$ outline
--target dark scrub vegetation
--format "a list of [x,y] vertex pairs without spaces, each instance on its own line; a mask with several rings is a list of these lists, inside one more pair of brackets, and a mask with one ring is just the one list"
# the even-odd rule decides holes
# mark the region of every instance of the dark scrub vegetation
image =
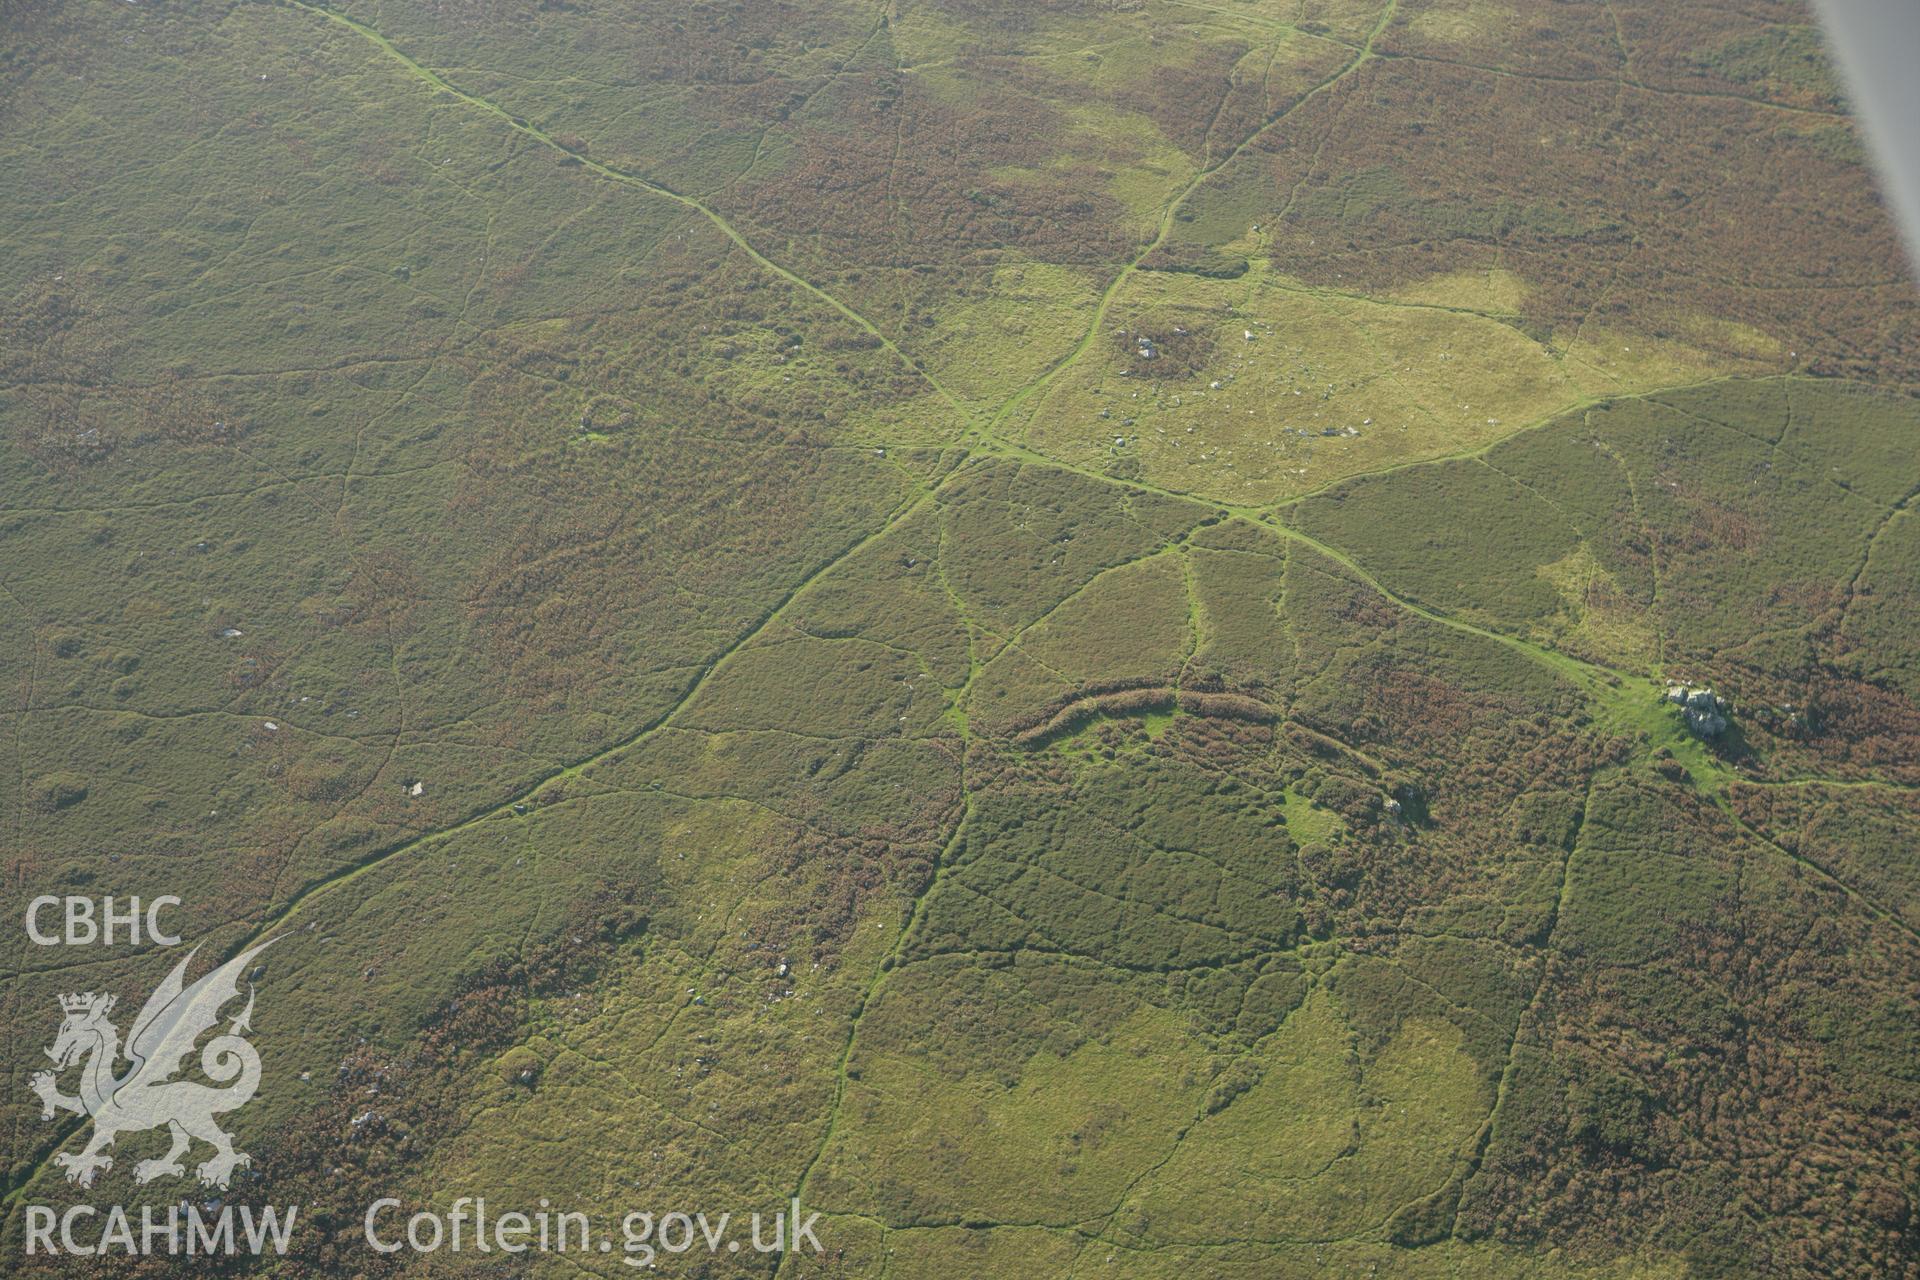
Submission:
[[[1916,301],[1808,12],[1798,4],[1447,0],[574,2],[53,1],[0,8],[0,829],[9,920],[41,893],[183,898],[172,923],[210,957],[270,933],[253,1018],[267,1083],[234,1123],[254,1161],[229,1196],[300,1206],[310,1227],[284,1262],[229,1261],[231,1275],[501,1275],[498,1257],[383,1258],[355,1238],[369,1198],[626,1211],[820,1209],[827,1257],[687,1256],[686,1275],[1868,1277],[1919,1275],[1920,993]],[[29,1087],[65,991],[145,996],[168,956],[21,947],[4,968],[6,1245],[28,1275],[203,1275],[189,1262],[18,1258],[22,1204],[178,1199],[129,1175],[159,1137],[129,1135],[95,1194],[59,1178],[76,1127],[43,1124]],[[1661,697],[1668,681],[1717,690],[1732,723],[1702,740]],[[529,1262],[533,1274],[626,1274],[617,1256]]]

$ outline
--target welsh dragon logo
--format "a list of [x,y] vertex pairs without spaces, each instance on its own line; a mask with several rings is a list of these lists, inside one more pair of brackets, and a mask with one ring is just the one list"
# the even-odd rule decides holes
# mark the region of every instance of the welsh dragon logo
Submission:
[[[207,1042],[200,1056],[201,1069],[213,1085],[175,1078],[202,1035],[217,1024],[221,1008],[237,997],[242,973],[271,940],[249,949],[186,987],[183,979],[194,952],[181,961],[148,999],[127,1035],[124,1053],[130,1068],[118,1075],[123,1043],[109,1016],[116,1001],[111,994],[84,993],[59,996],[65,1019],[51,1048],[46,1051],[56,1069],[35,1073],[29,1085],[42,1101],[42,1120],[52,1120],[61,1110],[93,1118],[92,1138],[79,1154],[59,1153],[52,1158],[71,1182],[90,1188],[97,1174],[113,1166],[107,1151],[120,1135],[165,1127],[171,1136],[171,1148],[160,1158],[142,1160],[133,1168],[136,1183],[184,1175],[183,1158],[196,1140],[215,1149],[195,1170],[202,1184],[226,1189],[235,1169],[251,1163],[213,1118],[244,1106],[254,1096],[261,1077],[261,1058],[246,1038],[255,1000],[250,986],[246,1005],[223,1032]],[[59,1093],[58,1077],[75,1065],[81,1068],[77,1096]]]

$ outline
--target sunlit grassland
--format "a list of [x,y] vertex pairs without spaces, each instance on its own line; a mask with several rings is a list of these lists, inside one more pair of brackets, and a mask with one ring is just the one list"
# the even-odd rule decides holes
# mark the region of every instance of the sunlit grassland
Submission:
[[[1311,994],[1280,1031],[1256,1047],[1247,1064],[1255,1080],[1230,1108],[1199,1120],[1171,1159],[1135,1189],[1117,1217],[1133,1234],[1152,1241],[1199,1243],[1220,1239],[1332,1239],[1383,1235],[1393,1212],[1442,1186],[1489,1100],[1477,1095],[1475,1063],[1460,1047],[1460,1033],[1447,1023],[1409,1020],[1364,1069],[1356,1069],[1350,1037],[1335,997],[1322,990]],[[1265,1199],[1235,1194],[1249,1176],[1262,1183],[1292,1186],[1292,1194]]]
[[[1896,1250],[1913,1053],[1911,898],[1912,403],[1859,380],[1746,377],[1808,365],[1784,328],[1675,285],[1657,315],[1640,292],[1543,309],[1556,265],[1628,278],[1648,259],[1614,223],[1681,201],[1635,187],[1630,209],[1565,208],[1500,178],[1481,196],[1422,188],[1366,152],[1467,130],[1516,175],[1596,138],[1651,166],[1695,99],[1817,85],[1793,29],[1730,42],[1717,10],[1682,89],[1592,88],[1616,37],[1605,6],[1559,6],[1578,90],[1533,42],[1473,71],[1503,93],[1634,101],[1626,142],[1575,112],[1532,133],[1431,67],[1517,42],[1499,6],[1155,0],[1122,8],[978,4],[182,4],[64,6],[0,66],[13,132],[0,160],[0,814],[16,920],[31,892],[183,893],[183,929],[213,952],[273,931],[255,1019],[273,1090],[239,1122],[270,1186],[336,1217],[347,1190],[586,1209],[821,1209],[837,1268],[872,1275],[1676,1277],[1725,1243],[1729,1275],[1814,1248]],[[60,989],[151,989],[159,957],[85,964],[30,955],[5,973],[8,1017],[38,1028]],[[65,1195],[23,1082],[42,1042],[23,1033],[8,1061],[8,1177],[33,1197]],[[1711,681],[1738,699],[1739,748],[1697,739],[1660,695],[1664,678]],[[1835,276],[1804,293],[1888,300],[1835,204]],[[1734,1218],[1727,1204],[1774,1193],[1813,1217]],[[1764,1112],[1728,1043],[1767,1049]],[[1409,239],[1368,261],[1375,226]],[[1778,131],[1723,159],[1755,164]]]
[[[1467,309],[1464,282],[1426,290],[1450,302],[1398,302],[1310,287],[1258,266],[1241,280],[1209,280],[1181,272],[1144,272],[1131,277],[1108,311],[1108,326],[1026,415],[1020,438],[1044,454],[1096,469],[1136,458],[1140,476],[1161,487],[1251,506],[1322,488],[1345,476],[1475,450],[1603,396],[1638,393],[1740,371],[1740,366],[1676,343],[1589,334],[1569,352],[1532,338],[1508,320]],[[1160,364],[1140,357],[1139,334],[1175,355],[1184,338],[1204,348],[1204,356],[1174,376],[1158,376]]]
[[905,330],[902,342],[939,378],[981,411],[997,407],[1007,387],[1031,381],[1072,349],[1092,321],[1094,310],[1110,272],[1037,262],[1009,262],[984,271],[967,273],[961,288],[935,300],[926,318],[932,323]]

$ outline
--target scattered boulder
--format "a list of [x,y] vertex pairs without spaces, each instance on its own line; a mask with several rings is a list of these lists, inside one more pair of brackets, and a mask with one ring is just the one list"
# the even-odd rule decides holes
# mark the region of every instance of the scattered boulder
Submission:
[[1669,684],[1664,700],[1679,707],[1689,730],[1699,738],[1710,739],[1723,734],[1731,725],[1732,705],[1707,686],[1693,687],[1683,684]]

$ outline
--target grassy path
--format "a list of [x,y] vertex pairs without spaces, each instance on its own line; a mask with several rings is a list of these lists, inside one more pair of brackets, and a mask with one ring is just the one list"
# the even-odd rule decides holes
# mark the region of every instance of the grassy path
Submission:
[[1168,240],[1180,209],[1204,182],[1240,156],[1263,135],[1292,116],[1298,110],[1374,58],[1373,45],[1396,11],[1398,0],[1390,0],[1365,42],[1345,64],[1262,124],[1219,159],[1201,166],[1190,181],[1165,206],[1153,238],[1119,271],[1098,300],[1092,318],[1079,343],[1010,396],[995,410],[981,430],[986,437],[999,443],[998,432],[1008,419],[1081,357],[1098,338],[1117,295],[1139,270],[1142,263]]
[[[876,529],[857,539],[813,569],[712,661],[666,709],[629,735],[577,761],[547,773],[508,798],[484,806],[457,822],[385,846],[366,858],[304,885],[226,950],[228,955],[236,954],[295,917],[315,899],[357,879],[398,858],[466,832],[486,822],[512,816],[516,805],[533,803],[542,791],[642,744],[667,727],[739,652],[777,623],[811,584],[885,535],[932,500],[957,467],[897,505]],[[6,1191],[7,1220],[9,1227],[25,1193],[51,1157],[85,1122],[78,1120],[62,1125],[51,1139],[46,1155],[30,1163]]]
[[[1245,153],[1258,139],[1374,58],[1374,45],[1397,11],[1397,0],[1389,0],[1367,37],[1346,62],[1211,163],[1203,165],[1163,209],[1155,234],[1110,282],[1078,344],[1014,392],[971,431],[972,444],[957,466],[982,453],[1073,472],[1101,483],[1201,503],[1248,518],[1339,563],[1377,593],[1418,617],[1500,644],[1546,666],[1592,694],[1626,723],[1646,723],[1620,696],[1635,678],[1452,616],[1392,592],[1348,554],[1270,517],[1274,510],[1311,495],[1301,495],[1262,509],[1217,502],[1137,481],[1123,481],[1053,458],[1002,437],[998,429],[1083,355],[1098,338],[1117,296],[1145,260],[1169,238],[1181,207],[1206,180]],[[826,304],[874,338],[901,363],[921,376],[964,421],[974,417],[956,395],[861,313],[829,291],[763,254],[726,218],[701,201],[583,155],[490,100],[457,87],[404,52],[376,29],[302,0],[280,0],[291,7],[338,25],[371,43],[421,83],[491,115],[546,148],[575,159],[598,176],[675,202],[709,221],[762,268]],[[535,790],[578,773],[659,728],[664,719],[596,757],[570,765],[541,782]],[[1701,749],[1688,762],[1709,777],[1730,781],[1731,773]],[[1448,455],[1399,464],[1381,471],[1483,455],[1496,441]],[[748,643],[836,559],[806,579],[740,645]],[[689,700],[734,651],[729,650],[687,691]],[[906,514],[896,511],[868,540],[881,536]],[[453,834],[489,816],[484,812],[440,834]],[[1596,396],[1583,403],[1587,408],[1615,397]],[[1579,412],[1578,403],[1562,412]]]
[[[1740,778],[1682,730],[1658,699],[1658,687],[1650,677],[1613,669],[1438,610],[1391,590],[1349,554],[1283,522],[1277,512],[1313,493],[1258,507],[1218,502],[1139,481],[1124,480],[1044,455],[1001,435],[1005,426],[1040,397],[1097,342],[1122,291],[1172,235],[1179,210],[1207,180],[1246,153],[1260,138],[1377,57],[1373,45],[1397,12],[1397,0],[1389,0],[1371,32],[1340,67],[1258,126],[1235,146],[1198,167],[1192,178],[1163,208],[1152,238],[1113,276],[1078,343],[985,414],[971,409],[930,371],[851,304],[762,252],[739,228],[705,202],[567,147],[536,125],[479,95],[460,89],[364,23],[303,0],[279,2],[363,39],[421,85],[495,118],[541,147],[567,157],[595,176],[677,204],[712,225],[759,268],[817,300],[869,336],[932,389],[966,427],[964,445],[950,465],[890,508],[872,529],[819,562],[713,657],[667,707],[622,738],[576,761],[551,770],[507,799],[485,805],[450,825],[401,839],[346,867],[300,886],[230,950],[233,954],[299,915],[317,899],[393,861],[512,814],[514,806],[532,802],[543,791],[640,746],[668,727],[746,648],[780,622],[810,587],[936,501],[945,484],[977,459],[992,458],[1067,471],[1099,484],[1186,502],[1250,522],[1290,542],[1312,550],[1409,615],[1490,642],[1553,672],[1589,696],[1609,726],[1675,752],[1719,807],[1732,816],[1724,789]],[[799,1172],[794,1192],[802,1195],[837,1131],[847,1087],[846,1069],[864,1016],[893,966],[884,962],[872,975],[854,1007],[837,1062],[833,1097],[819,1145]],[[970,794],[925,883],[908,903],[907,918],[886,957],[894,960],[913,935],[949,867],[972,812]],[[1777,846],[1741,824],[1757,843],[1807,868],[1876,918],[1914,937],[1915,930],[1816,864]],[[29,1164],[5,1193],[9,1226],[29,1187],[45,1168],[45,1157]],[[1403,462],[1366,475],[1483,455],[1501,440],[1449,454]],[[1806,778],[1754,785],[1871,787],[1872,781]],[[1553,414],[1537,426],[1622,396],[1598,395]],[[77,1123],[57,1130],[47,1152],[58,1150],[81,1125]]]
[[483,97],[461,90],[401,50],[381,33],[339,13],[298,0],[280,0],[285,4],[344,28],[369,41],[425,85],[505,122],[510,128],[546,148],[576,160],[586,170],[604,178],[674,202],[707,220],[763,269],[821,301],[875,339],[887,351],[927,382],[956,412],[969,417],[965,406],[930,372],[863,315],[834,294],[766,256],[733,224],[704,202],[647,179],[609,165],[566,146],[536,126]]
[[[967,446],[949,474],[981,455],[1071,472],[1101,484],[1201,504],[1251,521],[1340,565],[1371,590],[1413,616],[1494,643],[1552,671],[1586,693],[1611,728],[1670,750],[1719,803],[1728,784],[1744,780],[1674,722],[1658,699],[1659,684],[1650,676],[1620,671],[1441,611],[1390,589],[1351,555],[1276,518],[1276,512],[1354,477],[1342,477],[1319,489],[1258,508],[1220,502],[1135,480],[1123,480],[1037,452],[999,434],[1005,424],[1070,367],[1096,342],[1118,295],[1148,257],[1168,240],[1181,207],[1209,178],[1242,155],[1264,135],[1376,57],[1374,45],[1397,11],[1397,0],[1390,0],[1364,41],[1340,67],[1259,126],[1217,160],[1203,165],[1163,209],[1155,234],[1108,284],[1079,342],[979,421],[937,378],[857,310],[827,290],[766,256],[721,214],[699,200],[587,157],[489,100],[457,88],[366,25],[301,0],[281,2],[332,22],[368,40],[424,84],[496,117],[544,147],[574,158],[597,175],[675,202],[709,221],[762,268],[829,305],[925,380],[962,419],[974,421]],[[479,813],[454,826],[418,837],[346,872],[303,889],[273,921],[287,918],[315,892],[358,875],[388,858],[460,832],[648,738],[671,720],[739,650],[765,631],[812,582],[891,529],[934,495],[937,482],[920,499],[895,510],[875,531],[803,579],[767,616],[711,664],[667,712],[628,738],[544,778],[524,794]],[[1448,454],[1404,462],[1364,474],[1386,474],[1415,466],[1482,457],[1505,439],[1624,396],[1600,393],[1504,437]],[[1789,784],[1876,785],[1804,777]],[[1687,386],[1706,386],[1727,380],[1713,377]],[[1688,388],[1665,387],[1646,396]]]

